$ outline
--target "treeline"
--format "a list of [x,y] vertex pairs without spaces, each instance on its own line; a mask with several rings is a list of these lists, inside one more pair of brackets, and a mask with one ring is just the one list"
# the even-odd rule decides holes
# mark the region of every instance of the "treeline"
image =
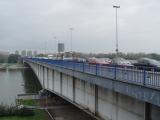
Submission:
[[5,55],[1,54],[0,57],[0,63],[17,63],[19,59],[20,56],[18,55],[13,54],[7,55]]
[[19,108],[16,106],[10,105],[12,106],[4,105],[2,102],[0,105],[0,117],[16,116],[24,116],[22,117],[27,116],[33,116],[35,114],[33,110],[32,109],[28,109],[24,107],[23,108]]
[[[150,58],[160,61],[160,54],[154,53],[148,53],[150,54],[142,53],[120,53],[119,52],[118,57],[121,57],[127,59],[134,60],[144,57]],[[89,54],[77,52],[73,52],[73,57],[89,58],[91,57],[102,58],[108,58],[112,59],[116,57],[116,54],[114,53],[110,53],[106,54],[102,53],[97,54],[93,53],[89,53]],[[0,63],[17,63],[19,60],[20,56],[15,54],[11,54],[9,55],[0,55]],[[43,56],[43,57],[47,57],[47,56],[43,54],[40,54],[36,56],[38,57]],[[65,57],[67,57],[71,56],[70,53],[65,53]]]
[[[144,53],[126,53],[128,54],[123,53],[119,53],[118,56],[123,58],[128,59],[134,60],[144,57],[150,58],[158,60],[160,60],[160,54],[152,53],[148,54]],[[115,53],[112,53],[108,54],[98,54],[94,56],[99,57],[107,57],[112,59],[112,58],[116,57],[116,54]]]
[[[148,53],[150,54],[144,53],[120,53],[119,52],[118,57],[121,57],[127,59],[134,60],[144,57],[155,59],[155,60],[159,60],[160,62],[160,54],[154,53]],[[103,58],[108,58],[112,59],[116,57],[116,54],[114,53],[110,53],[106,54],[102,53],[97,54],[93,53],[86,54],[82,53],[73,53],[73,56],[76,57],[88,58],[92,57]]]

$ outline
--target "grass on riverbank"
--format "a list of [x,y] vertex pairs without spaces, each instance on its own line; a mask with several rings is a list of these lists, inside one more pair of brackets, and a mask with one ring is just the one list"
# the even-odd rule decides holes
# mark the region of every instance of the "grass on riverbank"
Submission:
[[0,120],[47,120],[47,115],[45,111],[41,110],[35,110],[35,115],[34,116],[24,117],[17,116],[9,117],[0,117]]
[[[0,120],[47,120],[48,116],[46,112],[44,110],[40,110],[36,109],[34,111],[34,115],[32,116],[12,116],[4,117],[0,117]],[[37,103],[36,100],[20,100],[19,102],[24,105],[34,106],[38,104]]]
[[37,105],[36,100],[19,100],[20,104],[26,105],[33,106]]

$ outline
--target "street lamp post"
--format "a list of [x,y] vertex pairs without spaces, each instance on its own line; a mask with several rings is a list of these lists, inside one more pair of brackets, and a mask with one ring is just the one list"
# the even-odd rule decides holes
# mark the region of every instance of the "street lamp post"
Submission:
[[119,6],[115,6],[115,5],[112,7],[116,9],[116,54],[118,55],[119,50],[118,47],[118,26],[117,13],[117,9],[121,7]]
[[45,50],[44,51],[46,56],[47,48],[47,41],[45,41],[45,49],[44,47]]
[[58,57],[58,49],[59,39],[58,41],[56,36],[54,36],[55,42],[55,51],[57,59]]
[[71,49],[70,47],[71,55],[73,57],[72,51],[73,53],[72,48],[72,38],[73,40],[72,36],[73,28],[71,28],[73,27],[69,28],[70,32],[70,45]]
[[57,51],[57,40],[56,42],[57,38],[55,35],[54,37],[55,43],[54,41],[55,45],[55,54]]

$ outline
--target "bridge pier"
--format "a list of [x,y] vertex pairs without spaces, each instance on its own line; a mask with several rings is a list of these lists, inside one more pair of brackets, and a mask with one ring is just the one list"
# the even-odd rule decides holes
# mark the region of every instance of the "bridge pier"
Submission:
[[28,63],[31,67],[37,76],[43,88],[55,93],[60,96],[82,108],[87,111],[88,111],[97,117],[99,117],[105,120],[159,120],[160,116],[160,107],[157,106],[150,103],[146,103],[145,101],[139,100],[130,96],[125,95],[110,89],[105,88],[99,85],[93,83],[95,79],[89,80],[93,82],[88,82],[82,79],[78,78],[73,75],[64,73],[59,70],[51,68],[52,67],[45,66],[38,63]]
[[60,76],[60,72],[56,71],[54,71],[54,90],[52,90],[60,94],[61,94],[61,89],[60,91],[61,87],[61,83]]
[[62,95],[66,97],[67,98],[68,98],[73,101],[75,100],[73,99],[74,97],[73,98],[74,94],[73,83],[73,77],[69,76],[65,74],[63,74],[62,77]]
[[53,70],[49,69],[48,70],[48,89],[53,90],[53,80],[54,82],[53,78],[54,80],[54,74]]

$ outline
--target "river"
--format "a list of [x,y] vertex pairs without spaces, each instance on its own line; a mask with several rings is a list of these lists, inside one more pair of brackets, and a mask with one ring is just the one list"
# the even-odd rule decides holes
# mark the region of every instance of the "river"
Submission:
[[37,78],[33,72],[30,68],[25,68],[27,69],[7,70],[0,70],[0,103],[3,103],[8,105],[13,104],[15,104],[15,99],[17,95],[18,94],[27,93],[31,93],[39,91],[41,88]]

